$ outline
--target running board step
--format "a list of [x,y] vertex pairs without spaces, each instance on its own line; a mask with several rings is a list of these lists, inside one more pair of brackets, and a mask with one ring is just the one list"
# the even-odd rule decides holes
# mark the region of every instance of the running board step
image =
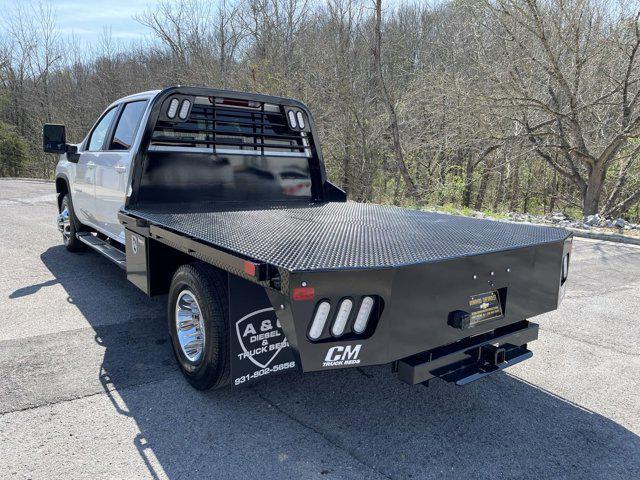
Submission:
[[88,232],[77,233],[77,238],[92,249],[101,254],[113,262],[121,268],[126,270],[126,257],[125,253],[107,242]]

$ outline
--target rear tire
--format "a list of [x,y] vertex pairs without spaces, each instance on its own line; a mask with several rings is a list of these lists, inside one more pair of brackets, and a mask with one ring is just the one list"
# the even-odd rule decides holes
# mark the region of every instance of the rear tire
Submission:
[[67,250],[71,252],[77,252],[85,249],[85,245],[77,238],[76,233],[81,230],[81,225],[75,216],[71,199],[70,194],[65,194],[60,205],[60,210],[58,218],[58,226],[61,231],[63,239],[63,242]]
[[204,390],[226,386],[230,383],[228,310],[227,293],[227,280],[225,274],[205,263],[195,263],[180,266],[173,277],[168,298],[168,325],[174,353],[183,374],[189,383],[198,390]]

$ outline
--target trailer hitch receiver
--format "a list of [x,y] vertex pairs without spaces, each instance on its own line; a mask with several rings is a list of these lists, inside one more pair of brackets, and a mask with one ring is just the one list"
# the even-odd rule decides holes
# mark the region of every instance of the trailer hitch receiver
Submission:
[[480,346],[480,360],[481,362],[480,369],[484,371],[490,371],[498,367],[498,366],[506,361],[506,351],[504,347],[498,347],[494,345],[490,344],[488,345]]

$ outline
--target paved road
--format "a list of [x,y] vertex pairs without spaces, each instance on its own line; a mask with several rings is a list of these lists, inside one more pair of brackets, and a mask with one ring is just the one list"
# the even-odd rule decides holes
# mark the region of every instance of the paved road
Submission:
[[394,479],[405,478],[640,478],[640,248],[585,240],[575,240],[570,289],[560,311],[539,318],[542,328],[539,341],[533,343],[534,358],[503,373],[462,388],[440,383],[427,388],[405,386],[383,367],[303,375],[290,373],[242,390],[200,393],[193,390],[183,381],[170,352],[164,320],[165,298],[147,298],[126,281],[120,269],[93,253],[69,254],[62,247],[53,223],[55,203],[52,183],[0,179],[0,478],[322,478]]

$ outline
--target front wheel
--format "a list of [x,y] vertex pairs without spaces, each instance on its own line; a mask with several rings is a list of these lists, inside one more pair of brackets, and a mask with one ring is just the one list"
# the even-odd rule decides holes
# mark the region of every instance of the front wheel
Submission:
[[194,263],[181,266],[173,276],[168,298],[168,325],[174,352],[182,373],[192,386],[200,390],[222,387],[229,384],[230,379],[227,289],[225,274],[206,264]]
[[70,195],[65,193],[60,205],[60,211],[57,218],[57,225],[59,230],[62,234],[63,242],[67,250],[73,252],[84,250],[84,245],[76,236],[77,231],[80,224],[75,217]]

